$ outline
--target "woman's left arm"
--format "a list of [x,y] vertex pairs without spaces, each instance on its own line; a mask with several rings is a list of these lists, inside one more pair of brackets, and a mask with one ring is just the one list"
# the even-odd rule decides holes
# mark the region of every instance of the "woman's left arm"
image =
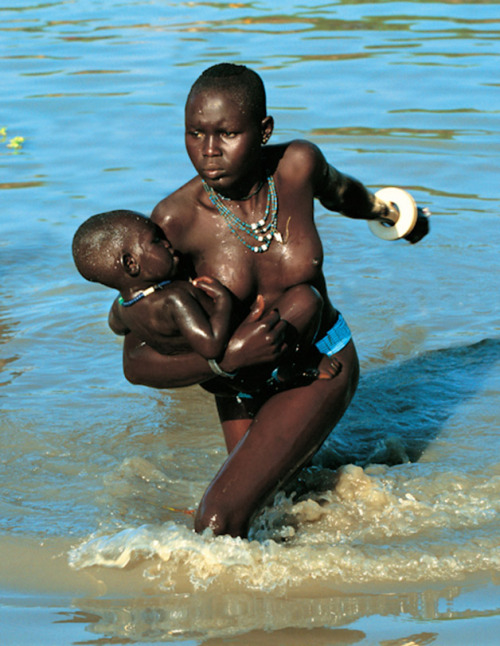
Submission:
[[[317,160],[314,177],[315,183],[315,195],[323,206],[329,210],[338,212],[345,216],[356,219],[375,220],[386,221],[391,224],[391,219],[387,217],[390,212],[388,204],[379,198],[362,184],[359,180],[342,173],[328,163],[319,149],[317,147]],[[429,221],[424,209],[417,207],[417,220],[412,230],[404,239],[413,244],[422,239],[429,231]]]
[[316,147],[316,161],[313,180],[315,184],[315,195],[323,206],[329,210],[337,212],[350,218],[372,220],[383,219],[389,212],[389,208],[386,203],[379,199],[358,180],[341,172],[328,163],[320,150]]

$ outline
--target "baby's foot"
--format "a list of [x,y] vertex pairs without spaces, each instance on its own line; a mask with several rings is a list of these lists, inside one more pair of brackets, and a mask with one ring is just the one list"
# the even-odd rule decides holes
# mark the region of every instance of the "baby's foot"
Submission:
[[300,367],[295,364],[284,364],[275,369],[272,374],[271,380],[276,385],[280,384],[282,385],[286,384],[295,386],[304,385],[318,379],[331,379],[337,376],[341,372],[342,364],[334,357],[330,357],[326,355],[321,355],[321,359],[317,367]]
[[318,366],[318,374],[317,379],[331,379],[337,376],[341,372],[342,368],[342,364],[336,357],[332,356],[322,355],[321,361]]

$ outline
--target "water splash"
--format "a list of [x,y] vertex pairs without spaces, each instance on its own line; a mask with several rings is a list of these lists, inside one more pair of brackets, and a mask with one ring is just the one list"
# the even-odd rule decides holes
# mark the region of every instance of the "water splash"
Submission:
[[[302,499],[281,494],[272,508],[266,510],[254,525],[250,540],[211,536],[209,532],[199,535],[185,527],[171,522],[161,526],[149,525],[126,529],[116,534],[92,537],[70,553],[70,565],[78,569],[96,566],[116,568],[141,567],[146,578],[160,590],[182,590],[187,582],[195,589],[223,586],[228,589],[269,591],[274,590],[299,589],[312,581],[328,585],[355,584],[378,584],[427,581],[447,581],[500,570],[500,542],[498,538],[498,520],[500,508],[500,475],[481,475],[459,478],[456,473],[420,474],[412,475],[410,466],[390,470],[383,467],[362,468],[351,465],[341,469],[334,489],[318,492]],[[322,472],[319,479],[324,482],[326,475]]]

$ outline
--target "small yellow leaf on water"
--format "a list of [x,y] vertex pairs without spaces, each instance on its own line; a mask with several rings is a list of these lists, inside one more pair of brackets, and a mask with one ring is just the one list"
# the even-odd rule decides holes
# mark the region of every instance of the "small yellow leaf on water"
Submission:
[[13,137],[9,142],[7,145],[8,148],[14,148],[16,149],[21,147],[23,142],[24,142],[24,137],[19,136],[17,137]]

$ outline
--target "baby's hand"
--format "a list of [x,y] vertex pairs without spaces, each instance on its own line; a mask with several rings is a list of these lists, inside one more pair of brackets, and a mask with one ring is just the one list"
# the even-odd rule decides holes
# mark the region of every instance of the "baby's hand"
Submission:
[[207,276],[200,276],[193,279],[192,284],[196,287],[204,291],[212,300],[217,301],[229,299],[229,292],[217,279]]
[[216,279],[209,276],[198,276],[198,277],[193,278],[192,283],[195,287],[199,287],[203,289],[203,285],[206,284],[212,284],[219,281],[216,280]]

